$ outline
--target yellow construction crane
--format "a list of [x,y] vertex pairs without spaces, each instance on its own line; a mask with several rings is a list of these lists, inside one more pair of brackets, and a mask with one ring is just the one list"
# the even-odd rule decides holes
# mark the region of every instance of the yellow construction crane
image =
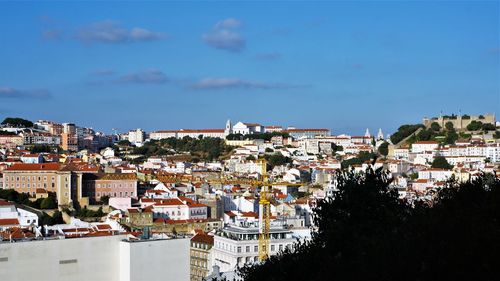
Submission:
[[265,159],[262,159],[257,161],[261,166],[262,185],[261,187],[259,203],[259,260],[264,261],[268,258],[269,254],[270,232],[270,219],[271,215],[270,204],[269,188],[267,174],[267,163]]
[[227,179],[213,180],[208,180],[208,183],[213,184],[230,184],[235,185],[235,184],[255,186],[261,186],[259,202],[259,261],[264,261],[269,257],[270,231],[270,220],[271,216],[270,197],[270,192],[269,188],[272,186],[282,185],[291,186],[302,186],[302,183],[276,182],[273,183],[269,182],[267,175],[267,161],[264,159],[259,159],[256,161],[261,167],[261,180],[231,180]]

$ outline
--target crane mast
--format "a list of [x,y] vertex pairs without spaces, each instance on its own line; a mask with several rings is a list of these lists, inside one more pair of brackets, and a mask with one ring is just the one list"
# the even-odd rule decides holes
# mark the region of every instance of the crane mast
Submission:
[[259,261],[265,261],[269,256],[270,230],[270,218],[271,214],[270,209],[269,190],[267,174],[267,164],[265,158],[257,161],[260,163],[261,167],[262,182],[263,184],[261,188],[259,202]]

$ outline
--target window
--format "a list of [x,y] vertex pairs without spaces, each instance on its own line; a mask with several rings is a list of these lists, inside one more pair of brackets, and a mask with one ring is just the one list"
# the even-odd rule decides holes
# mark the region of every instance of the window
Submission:
[[240,253],[241,253],[241,248],[239,245],[237,248],[237,252]]
[[271,251],[275,251],[275,245],[271,245]]
[[258,252],[258,246],[254,246],[254,252]]
[[250,252],[250,246],[246,246],[246,252]]
[[279,246],[279,251],[282,251],[283,250],[283,246],[281,243]]

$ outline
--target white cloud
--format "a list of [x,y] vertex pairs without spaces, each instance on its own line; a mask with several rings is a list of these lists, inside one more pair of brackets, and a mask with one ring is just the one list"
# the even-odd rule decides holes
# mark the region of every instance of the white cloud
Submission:
[[96,42],[103,43],[122,43],[139,42],[159,40],[166,38],[166,34],[161,32],[155,32],[143,28],[135,27],[129,30],[121,26],[121,24],[115,21],[108,20],[104,21],[98,22],[89,25],[82,28],[76,33],[75,38],[80,41],[87,43],[92,43]]
[[203,35],[202,39],[204,43],[212,47],[232,52],[239,52],[243,50],[246,45],[246,41],[243,37],[238,31],[242,23],[238,20],[233,18],[229,18],[221,21],[216,24],[211,31]]
[[150,70],[148,70],[121,76],[116,82],[123,83],[129,83],[150,84],[160,84],[168,82],[168,78],[162,71],[154,69]]
[[191,88],[199,90],[210,90],[233,89],[281,89],[300,88],[305,86],[292,85],[280,83],[269,83],[259,82],[244,80],[236,78],[204,78],[190,85]]
[[32,98],[36,99],[47,98],[51,97],[50,93],[46,90],[22,90],[16,89],[9,87],[0,87],[0,99],[2,98],[23,99],[28,99]]

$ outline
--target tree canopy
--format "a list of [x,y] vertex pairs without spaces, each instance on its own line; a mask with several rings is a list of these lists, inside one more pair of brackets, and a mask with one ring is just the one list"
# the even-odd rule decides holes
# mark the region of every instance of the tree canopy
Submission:
[[280,281],[309,280],[313,281],[336,280],[398,280],[495,280],[500,274],[497,255],[500,248],[500,226],[498,222],[500,218],[500,181],[493,176],[484,175],[473,181],[462,183],[450,182],[447,187],[437,193],[430,205],[417,200],[414,204],[398,199],[398,192],[390,187],[390,178],[380,170],[368,170],[363,176],[350,173],[338,174],[338,189],[331,198],[319,201],[314,211],[314,222],[317,229],[310,241],[296,243],[295,247],[286,249],[279,254],[271,257],[263,263],[247,265],[238,271],[245,281],[261,280]]
[[160,140],[152,140],[143,144],[143,146],[134,148],[132,153],[145,155],[147,157],[153,156],[170,155],[174,154],[172,150],[176,152],[188,152],[199,159],[210,160],[218,160],[221,156],[230,152],[234,148],[226,145],[224,140],[219,138],[213,138],[209,137],[200,139],[196,138],[186,137],[179,139],[173,137]]
[[379,146],[378,151],[381,155],[386,156],[388,155],[389,150],[388,148],[389,144],[388,142],[384,142]]
[[471,123],[467,125],[467,130],[472,131],[474,131],[481,130],[483,126],[483,123],[481,121],[477,121],[473,120],[472,122],[471,120]]
[[432,168],[447,169],[451,169],[453,166],[449,164],[445,157],[441,156],[436,156],[433,161],[431,166]]
[[441,126],[436,122],[432,122],[430,126],[430,128],[434,131],[439,132],[441,130]]
[[25,127],[29,128],[33,127],[34,124],[30,121],[25,119],[14,117],[8,117],[4,119],[1,124],[4,125],[8,125],[18,127]]
[[393,144],[396,144],[412,134],[420,128],[424,128],[424,125],[420,124],[409,125],[407,124],[408,125],[403,125],[399,127],[397,131],[393,134],[392,134],[390,138]]

